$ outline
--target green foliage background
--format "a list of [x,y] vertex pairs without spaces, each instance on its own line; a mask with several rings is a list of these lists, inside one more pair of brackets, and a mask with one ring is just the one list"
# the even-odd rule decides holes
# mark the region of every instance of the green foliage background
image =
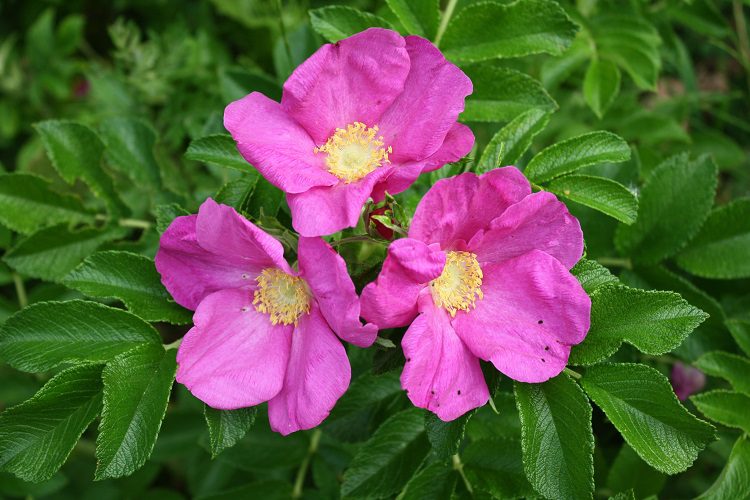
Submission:
[[[0,381],[0,498],[521,498],[750,498],[750,161],[750,45],[747,24],[750,2],[738,0],[515,0],[400,0],[347,2],[236,0],[0,1]],[[208,409],[174,381],[176,343],[189,326],[192,315],[171,300],[152,264],[160,234],[174,217],[195,211],[208,195],[233,206],[280,239],[290,254],[297,247],[282,194],[246,165],[221,125],[224,105],[256,89],[277,100],[287,75],[324,42],[336,41],[374,25],[430,38],[472,78],[475,90],[461,118],[477,135],[477,147],[466,159],[423,177],[408,191],[396,196],[392,211],[374,218],[402,232],[422,194],[440,177],[515,164],[537,187],[559,195],[583,224],[587,254],[573,271],[592,298],[592,328],[585,342],[573,350],[568,371],[542,385],[520,384],[485,370],[493,393],[491,404],[449,424],[410,405],[397,380],[404,359],[398,346],[403,330],[385,331],[372,349],[349,347],[353,384],[320,429],[282,437],[269,431],[264,407],[228,412]],[[366,224],[334,236],[359,289],[377,274],[387,242]],[[676,361],[695,365],[708,375],[705,390],[682,404],[674,396],[667,377]]]

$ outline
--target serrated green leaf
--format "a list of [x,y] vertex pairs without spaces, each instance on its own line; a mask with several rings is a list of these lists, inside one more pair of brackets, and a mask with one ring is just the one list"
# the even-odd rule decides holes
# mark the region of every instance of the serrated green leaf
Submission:
[[491,1],[472,4],[459,11],[450,22],[441,41],[441,48],[448,59],[458,63],[465,63],[497,58],[519,57],[531,54],[544,53],[559,55],[572,43],[578,29],[558,3],[548,0],[526,0],[507,4]]
[[716,351],[707,353],[694,362],[694,365],[702,371],[709,375],[720,377],[730,382],[734,389],[745,394],[750,395],[750,359],[735,354],[724,352]]
[[474,92],[466,98],[465,109],[459,118],[465,122],[475,121],[490,122],[497,122],[510,121],[519,115],[532,109],[540,109],[548,112],[557,109],[557,104],[541,85],[538,81],[527,75],[518,71],[500,66],[495,62],[488,61],[462,68],[474,85]]
[[156,228],[159,233],[163,233],[176,217],[190,215],[190,213],[179,205],[175,203],[170,204],[166,204],[158,205],[155,207],[153,212],[156,219]]
[[692,274],[706,278],[731,279],[750,277],[750,198],[741,198],[733,201],[712,211],[696,236],[681,253],[677,255],[676,261],[679,266]]
[[177,367],[175,349],[165,350],[161,345],[146,344],[123,353],[108,362],[102,374],[104,389],[103,408],[96,445],[97,468],[95,474],[96,480],[126,476],[131,474],[144,465],[154,447],[166,410]]
[[605,285],[592,293],[591,326],[583,343],[573,347],[570,358],[570,364],[589,365],[605,359],[618,350],[622,342],[627,342],[646,354],[659,355],[670,351],[678,346],[707,316],[704,312],[690,305],[676,293],[664,291],[648,291],[631,288],[621,285]]
[[101,365],[80,365],[61,372],[46,383],[31,399],[0,414],[0,469],[10,472],[27,481],[43,481],[53,476],[65,461],[84,431],[100,411],[102,399]]
[[687,155],[678,155],[667,160],[655,169],[642,188],[639,199],[638,215],[635,223],[630,226],[618,226],[615,238],[616,247],[623,254],[642,264],[654,264],[677,253],[696,233],[706,218],[712,206],[717,183],[717,171],[713,161],[706,157],[702,157],[694,161],[689,161]]
[[613,275],[607,268],[592,260],[582,259],[571,269],[571,272],[579,281],[586,292],[589,295],[601,286],[612,283],[613,284],[618,282],[618,278]]
[[99,128],[102,140],[106,147],[105,155],[112,166],[140,186],[156,189],[161,187],[161,178],[160,169],[154,155],[154,146],[156,142],[156,134],[152,128],[144,122],[139,120],[125,117],[113,117],[102,122]]
[[698,498],[701,500],[721,500],[747,498],[748,486],[750,483],[750,439],[746,436],[741,436],[736,442],[727,462],[719,476],[712,486]]
[[144,344],[161,345],[160,337],[152,326],[130,313],[93,302],[75,300],[66,302],[44,302],[33,304],[12,316],[0,327],[0,358],[15,368],[23,371],[38,372],[54,369],[62,364],[88,361],[106,361],[125,351]]
[[425,431],[432,447],[433,453],[440,459],[446,459],[457,453],[463,439],[467,423],[473,414],[473,410],[449,422],[443,421],[431,412],[425,413]]
[[259,177],[251,194],[244,205],[246,213],[251,217],[257,219],[262,215],[270,217],[275,217],[278,213],[284,200],[284,192],[274,186],[263,178]]
[[362,445],[344,474],[341,490],[342,496],[364,496],[380,498],[389,497],[400,491],[407,483],[429,450],[429,444],[424,431],[424,417],[423,410],[413,408],[396,413],[383,423],[367,442]]
[[531,497],[536,494],[525,476],[522,459],[521,444],[515,440],[496,438],[472,441],[461,454],[465,475],[474,489],[489,493],[496,498],[520,498]]
[[15,231],[23,233],[30,233],[41,227],[64,222],[71,224],[82,222],[93,222],[94,218],[83,206],[79,199],[72,196],[59,194],[51,189],[48,181],[34,175],[16,173],[14,174],[0,174],[0,222]]
[[190,323],[193,313],[174,302],[164,287],[151,259],[141,255],[120,251],[103,251],[95,253],[89,257],[62,280],[63,284],[91,297],[102,298],[114,298],[122,301],[130,311],[147,321],[163,321],[175,324]]
[[436,33],[438,26],[440,14],[439,7],[439,0],[385,0],[389,7],[397,17],[406,30],[411,34],[418,35],[429,39],[433,39]]
[[581,388],[564,373],[542,384],[514,383],[517,407],[521,421],[523,455],[526,475],[535,490],[548,498],[591,498],[594,490],[594,466],[593,462],[594,440],[591,424],[592,408]]
[[372,27],[380,27],[393,29],[389,22],[373,14],[352,7],[340,5],[334,5],[310,10],[309,13],[312,26],[314,30],[329,42],[334,43],[340,40],[348,37]]
[[447,464],[442,462],[434,462],[417,473],[407,484],[401,495],[397,498],[404,500],[442,500],[447,498],[451,498],[455,488],[458,476],[455,470]]
[[626,224],[631,224],[635,221],[637,214],[638,201],[635,195],[623,185],[608,178],[584,175],[568,175],[552,180],[545,188],[558,195],[594,209],[606,214]]
[[87,184],[95,195],[103,199],[113,213],[124,214],[129,212],[122,202],[114,189],[112,180],[101,167],[101,161],[104,145],[94,131],[82,124],[68,121],[49,120],[37,123],[33,126],[39,133],[48,155],[53,165],[64,180],[70,184],[80,179]]
[[250,203],[257,184],[258,184],[260,176],[255,171],[227,183],[217,192],[214,198],[217,203],[229,205],[235,208],[238,212],[243,213],[248,212]]
[[105,243],[122,237],[128,232],[122,227],[111,227],[102,229],[86,228],[79,230],[73,230],[63,224],[42,229],[28,236],[19,242],[10,250],[6,253],[3,259],[11,268],[25,275],[52,281],[59,280]]
[[550,120],[550,112],[544,109],[532,108],[516,117],[496,133],[485,148],[475,169],[476,173],[483,173],[497,167],[508,165],[514,165],[522,156],[530,146],[534,137],[544,129]]
[[686,470],[694,461],[701,450],[716,437],[712,426],[689,413],[679,402],[667,378],[655,369],[641,364],[600,364],[587,369],[582,379],[583,386],[587,394],[605,413],[627,442],[645,461],[658,470],[667,474],[675,474]]
[[730,319],[725,323],[735,341],[745,353],[746,355],[750,356],[750,321],[738,319]]
[[595,18],[591,22],[594,42],[601,59],[612,61],[625,70],[639,88],[647,90],[655,90],[661,64],[659,49],[661,42],[658,32],[648,21],[633,15],[606,15]]
[[750,396],[737,392],[722,390],[715,390],[695,395],[690,398],[700,412],[710,419],[715,421],[725,426],[738,428],[750,434],[750,413],[747,412],[750,407]]
[[627,443],[623,443],[609,470],[606,485],[612,491],[633,491],[638,499],[646,498],[652,495],[657,495],[663,487],[667,476],[654,469],[641,459],[638,455]]
[[606,163],[614,163],[626,161],[630,158],[630,149],[627,143],[620,137],[609,132],[597,131],[570,138],[546,148],[533,157],[524,171],[525,175],[534,182],[541,183],[588,166]]
[[185,154],[186,159],[238,170],[245,172],[253,170],[252,166],[242,157],[233,138],[229,135],[225,134],[216,134],[192,140]]
[[233,446],[244,437],[247,432],[254,424],[257,412],[256,407],[233,410],[217,410],[206,405],[204,408],[204,415],[209,432],[210,449],[213,459],[224,450]]
[[592,59],[586,72],[583,88],[584,97],[588,105],[597,116],[601,119],[619,94],[620,89],[621,75],[620,71],[616,65],[609,61],[597,59]]

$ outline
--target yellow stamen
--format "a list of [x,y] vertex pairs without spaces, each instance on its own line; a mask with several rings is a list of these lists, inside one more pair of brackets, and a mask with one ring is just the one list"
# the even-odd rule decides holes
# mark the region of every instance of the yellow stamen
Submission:
[[258,287],[254,294],[253,303],[257,311],[268,314],[273,325],[282,324],[286,325],[297,324],[298,318],[304,313],[308,313],[310,309],[310,296],[308,287],[303,279],[288,274],[279,269],[273,268],[265,268],[257,278]]
[[442,274],[430,283],[433,300],[438,307],[444,307],[454,318],[458,310],[468,311],[475,307],[475,301],[484,297],[481,289],[483,274],[475,254],[461,251],[449,251],[446,255],[446,263]]
[[382,136],[376,137],[378,126],[368,127],[363,122],[355,122],[347,125],[345,129],[337,128],[335,132],[323,146],[314,148],[315,153],[328,153],[325,161],[330,173],[348,183],[359,180],[385,163],[390,163],[389,156],[392,152],[390,145],[385,149]]

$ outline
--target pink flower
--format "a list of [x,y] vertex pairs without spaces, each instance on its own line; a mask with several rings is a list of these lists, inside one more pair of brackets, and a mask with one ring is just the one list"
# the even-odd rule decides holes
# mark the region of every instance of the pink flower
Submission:
[[705,386],[706,380],[705,374],[697,368],[679,362],[677,362],[673,365],[670,380],[676,395],[682,401],[686,400],[689,396],[701,390]]
[[380,328],[392,328],[410,325],[402,340],[406,363],[400,380],[413,404],[434,412],[443,420],[448,421],[488,402],[489,394],[478,360],[490,361],[502,373],[520,382],[539,383],[558,375],[566,365],[571,347],[584,339],[590,324],[590,299],[569,270],[582,256],[583,238],[579,223],[553,195],[547,192],[531,193],[530,184],[515,167],[505,167],[479,176],[469,173],[438,181],[427,193],[417,207],[407,238],[393,241],[379,277],[365,288],[362,295],[362,315]]
[[415,36],[404,37],[391,30],[372,28],[334,44],[324,45],[294,71],[284,85],[280,104],[255,91],[225,109],[224,124],[236,141],[240,152],[269,182],[286,192],[295,230],[305,236],[326,235],[356,225],[363,205],[370,198],[381,201],[386,191],[393,194],[403,191],[413,183],[420,173],[435,170],[466,155],[472,149],[474,137],[469,128],[455,121],[464,107],[464,98],[472,92],[472,83],[459,68],[448,62],[428,40]]
[[349,385],[350,367],[344,347],[335,336],[362,347],[372,345],[378,331],[374,325],[363,326],[359,319],[359,300],[342,258],[320,238],[300,238],[298,248],[299,273],[284,260],[282,244],[242,217],[232,208],[207,199],[196,215],[177,217],[163,234],[155,261],[163,283],[178,303],[195,311],[193,328],[185,335],[177,355],[178,369],[176,378],[198,398],[215,409],[233,409],[254,406],[267,401],[271,429],[284,434],[314,427],[322,422]]

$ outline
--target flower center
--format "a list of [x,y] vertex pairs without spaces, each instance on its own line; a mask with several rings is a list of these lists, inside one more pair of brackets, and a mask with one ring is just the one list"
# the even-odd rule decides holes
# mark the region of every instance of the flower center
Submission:
[[273,268],[265,268],[257,278],[258,287],[254,294],[253,303],[257,311],[268,314],[273,325],[282,324],[286,325],[297,324],[298,318],[304,313],[308,313],[310,309],[310,297],[307,285],[303,279],[288,274],[279,269]]
[[458,310],[468,311],[474,307],[477,298],[482,299],[483,295],[481,289],[483,274],[475,254],[461,251],[448,251],[446,257],[446,261],[444,269],[441,275],[430,283],[432,296],[436,305],[445,308],[454,318]]
[[376,137],[378,126],[368,127],[363,122],[356,122],[347,125],[345,129],[337,128],[335,132],[323,146],[314,148],[315,153],[327,153],[326,162],[329,172],[347,183],[358,181],[385,163],[390,163],[388,156],[393,151],[390,146],[385,149],[382,136]]

